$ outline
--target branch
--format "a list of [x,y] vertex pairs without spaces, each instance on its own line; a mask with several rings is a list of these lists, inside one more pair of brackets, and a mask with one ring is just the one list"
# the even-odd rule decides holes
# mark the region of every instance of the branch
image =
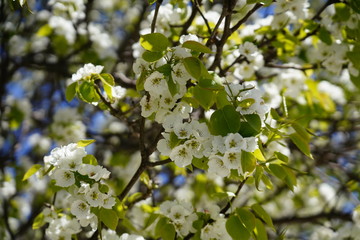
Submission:
[[320,16],[323,11],[329,6],[336,3],[340,3],[342,1],[338,0],[328,0],[318,11],[312,18],[312,20],[320,20],[321,18]]
[[151,24],[151,33],[154,33],[155,31],[156,22],[158,14],[159,9],[163,1],[164,0],[157,0],[156,2],[156,6],[153,20]]
[[184,24],[182,30],[180,34],[180,36],[183,35],[187,34],[187,31],[188,29],[191,25],[196,16],[197,12],[197,8],[196,8],[195,4],[192,4],[192,9],[191,14],[189,18]]
[[227,204],[220,212],[221,214],[225,214],[231,206],[234,201],[238,195],[245,184],[248,178],[247,176],[243,181],[241,181],[238,187],[238,188],[235,193],[235,196],[231,198],[231,199]]
[[344,213],[336,211],[332,211],[327,213],[323,212],[314,215],[299,217],[301,216],[292,216],[280,218],[273,218],[273,223],[276,224],[287,224],[306,223],[311,223],[315,221],[323,219],[325,220],[334,219],[338,219],[348,221],[352,221],[352,215],[349,213]]
[[256,3],[254,7],[237,23],[230,29],[231,33],[231,34],[237,30],[241,25],[247,21],[250,16],[260,8],[264,5],[260,3]]

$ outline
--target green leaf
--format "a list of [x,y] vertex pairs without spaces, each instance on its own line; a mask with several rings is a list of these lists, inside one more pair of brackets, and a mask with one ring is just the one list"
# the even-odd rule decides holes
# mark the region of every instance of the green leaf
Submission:
[[174,240],[175,238],[175,229],[173,225],[168,223],[168,219],[164,217],[158,221],[158,222],[155,228],[155,235],[162,238],[164,240]]
[[267,175],[263,174],[261,177],[261,179],[265,185],[267,187],[265,188],[271,189],[273,188],[273,184],[272,183]]
[[309,142],[304,139],[297,133],[294,133],[289,136],[292,141],[304,154],[310,158],[313,158],[310,151]]
[[37,32],[36,35],[40,37],[46,37],[48,36],[52,33],[52,29],[49,24],[47,24],[43,25]]
[[253,172],[256,167],[256,159],[252,153],[244,151],[242,151],[241,154],[241,164],[243,173],[248,172],[250,173]]
[[196,167],[200,169],[207,170],[208,168],[208,163],[209,159],[205,157],[201,158],[196,158],[194,157],[192,161],[192,164]]
[[210,107],[214,104],[215,100],[215,94],[213,91],[202,88],[198,86],[196,86],[192,88],[192,92],[193,94],[195,99],[199,102],[200,106],[204,108],[206,110],[210,109]]
[[95,89],[94,83],[86,81],[84,81],[79,87],[79,91],[80,97],[81,99],[88,103],[96,102],[100,100],[100,98]]
[[232,105],[227,105],[222,108],[217,110],[211,115],[210,122],[210,129],[213,135],[220,135],[225,136],[229,133],[235,133],[239,131],[240,127],[240,113],[238,113]]
[[143,90],[144,90],[144,84],[146,80],[147,75],[147,71],[142,71],[139,77],[136,81],[136,90],[139,92]]
[[280,116],[274,108],[271,108],[270,112],[273,119],[277,120],[277,121],[281,120],[281,117]]
[[178,93],[179,89],[179,85],[174,81],[173,80],[171,74],[166,78],[166,79],[169,91],[170,92],[172,96],[174,96]]
[[310,141],[310,135],[302,125],[297,122],[294,122],[292,125],[292,126],[297,133],[304,139],[307,141]]
[[194,57],[188,57],[183,59],[183,63],[188,73],[193,77],[198,80],[200,79],[202,71],[202,64],[200,60],[198,58]]
[[194,51],[205,53],[212,53],[211,49],[210,49],[204,45],[196,41],[190,41],[192,40],[188,41],[187,41],[182,44],[182,47],[190,49]]
[[151,34],[142,35],[140,38],[140,43],[143,48],[149,51],[156,52],[161,52],[166,50],[170,45],[170,43],[168,39],[163,34],[159,33],[149,33]]
[[73,83],[68,86],[67,86],[66,90],[65,95],[66,100],[69,102],[74,98],[76,94],[76,90],[77,88],[78,82],[75,82]]
[[143,194],[141,192],[137,192],[131,195],[127,198],[127,201],[130,203],[134,202],[141,198]]
[[87,155],[84,157],[83,157],[82,161],[84,164],[88,164],[96,166],[97,165],[98,165],[97,159],[96,159],[94,155],[89,154]]
[[26,172],[23,177],[22,181],[24,181],[31,177],[33,175],[37,172],[42,168],[42,165],[38,164],[36,164],[34,165],[26,171]]
[[274,154],[276,157],[277,158],[283,162],[287,163],[289,161],[288,157],[280,152],[276,152],[278,151],[274,152]]
[[100,74],[100,77],[101,81],[106,83],[111,86],[114,86],[115,84],[115,80],[113,76],[111,74],[107,73],[104,73]]
[[347,52],[346,56],[347,56],[348,59],[352,62],[354,67],[359,70],[360,70],[360,45],[356,45],[352,50],[352,51]]
[[264,225],[262,221],[258,219],[255,219],[255,227],[254,232],[257,240],[268,240],[268,238],[266,230]]
[[248,230],[243,226],[240,220],[237,216],[232,215],[229,218],[226,222],[226,229],[230,236],[235,240],[245,240],[249,239],[251,235],[250,234]]
[[222,108],[227,105],[230,105],[230,103],[227,98],[227,94],[225,90],[221,90],[223,91],[218,91],[216,95],[216,105],[218,109]]
[[332,39],[331,34],[325,27],[321,27],[319,31],[319,36],[320,40],[328,45],[331,45],[332,43]]
[[360,89],[360,74],[357,76],[350,75],[350,79],[353,84],[359,89]]
[[198,85],[199,86],[205,89],[214,91],[223,90],[224,88],[224,86],[216,82],[215,80],[211,79],[200,78]]
[[255,220],[256,218],[253,213],[248,210],[247,208],[243,207],[244,208],[240,208],[236,209],[236,212],[240,220],[245,227],[250,233],[254,230],[255,226]]
[[83,139],[85,140],[81,140],[77,142],[77,146],[80,147],[85,147],[91,144],[97,140],[91,139]]
[[256,149],[253,153],[253,154],[256,158],[257,159],[260,161],[265,162],[266,160],[261,150],[260,149]]
[[32,229],[35,230],[40,228],[47,223],[44,220],[44,216],[43,212],[42,212],[38,214],[35,218],[32,225]]
[[283,168],[286,174],[286,176],[284,180],[288,187],[293,191],[294,191],[294,186],[298,185],[297,184],[297,180],[296,177],[294,173],[291,169],[284,166],[283,167]]
[[337,21],[346,21],[350,18],[351,14],[350,9],[345,3],[336,3],[335,6],[335,11],[334,20]]
[[154,62],[160,59],[164,56],[164,52],[156,52],[148,51],[149,50],[145,51],[142,55],[142,57],[145,61],[150,62]]
[[266,224],[274,229],[274,226],[271,218],[265,210],[257,203],[256,203],[251,206],[251,207],[257,216],[263,220]]
[[264,170],[263,169],[261,166],[256,166],[256,168],[254,176],[255,181],[255,185],[257,189],[258,190],[260,191],[259,187],[261,179],[263,175]]
[[359,14],[360,14],[360,2],[357,0],[351,0],[348,2],[353,11]]
[[269,168],[272,174],[282,180],[284,180],[287,174],[286,173],[286,172],[282,166],[277,164],[271,164],[270,163]]
[[261,127],[261,120],[258,114],[247,114],[242,116],[245,118],[246,122],[242,122],[240,127],[239,132],[243,137],[248,137],[255,136],[260,133]]
[[100,221],[104,223],[107,227],[115,231],[118,224],[119,219],[117,214],[114,210],[110,209],[101,208],[98,215]]

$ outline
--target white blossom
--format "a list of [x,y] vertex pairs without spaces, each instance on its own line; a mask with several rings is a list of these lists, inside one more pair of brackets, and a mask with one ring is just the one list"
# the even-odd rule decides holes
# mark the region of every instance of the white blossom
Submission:
[[93,74],[100,74],[102,71],[104,67],[100,65],[96,65],[96,66],[91,63],[87,63],[75,73],[72,76],[72,81],[75,82],[81,80],[90,76]]

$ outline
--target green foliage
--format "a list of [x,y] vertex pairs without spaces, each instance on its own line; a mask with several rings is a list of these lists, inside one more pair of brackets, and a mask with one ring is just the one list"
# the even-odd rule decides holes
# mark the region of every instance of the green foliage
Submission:
[[255,136],[260,133],[261,129],[261,120],[258,114],[247,114],[242,116],[243,117],[245,121],[242,122],[240,127],[239,132],[243,137],[248,137]]
[[142,35],[140,38],[140,43],[143,48],[149,51],[154,52],[162,52],[166,50],[170,45],[170,43],[169,41],[163,34],[159,33],[149,33],[151,34]]
[[204,45],[198,42],[194,41],[187,41],[182,44],[182,47],[190,49],[197,52],[208,53],[212,53],[211,49],[210,49]]
[[91,139],[83,139],[85,140],[81,140],[77,142],[77,146],[80,147],[85,147],[95,142],[97,140]]
[[23,177],[22,181],[23,180],[24,181],[31,177],[33,175],[37,172],[42,168],[42,165],[38,164],[35,164],[31,166],[27,171]]
[[65,95],[66,99],[68,102],[72,101],[72,100],[75,96],[77,91],[78,83],[76,82],[74,82],[70,84],[66,89]]
[[227,231],[232,238],[232,239],[236,240],[239,239],[246,240],[250,239],[250,235],[251,236],[249,232],[244,226],[240,220],[238,216],[233,215],[231,216],[230,216],[226,222],[226,227]]
[[158,221],[158,222],[155,228],[155,234],[157,237],[161,237],[164,240],[173,240],[175,237],[175,229],[173,225],[169,223],[167,218],[163,217]]
[[117,214],[114,210],[110,209],[101,208],[98,214],[98,216],[99,220],[105,224],[109,229],[116,230],[116,228],[118,224],[119,218]]
[[240,119],[241,118],[240,113],[238,113],[232,105],[227,105],[222,108],[217,110],[211,115],[210,122],[210,130],[213,135],[220,135],[225,136],[229,133],[235,133],[239,131],[240,129],[241,124]]

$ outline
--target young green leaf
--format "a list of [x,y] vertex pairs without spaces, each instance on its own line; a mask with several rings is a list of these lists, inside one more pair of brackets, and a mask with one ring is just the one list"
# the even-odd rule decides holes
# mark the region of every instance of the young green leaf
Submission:
[[196,87],[192,88],[192,92],[194,96],[195,99],[199,102],[200,106],[201,106],[206,110],[210,109],[210,107],[214,104],[215,100],[215,94],[213,91],[202,88],[198,86],[194,86]]
[[229,218],[226,222],[226,229],[230,236],[235,240],[248,240],[250,237],[251,236],[249,231],[244,227],[239,218],[239,217],[233,215],[229,217]]
[[311,158],[313,158],[310,151],[309,142],[304,139],[297,133],[294,133],[289,136],[291,140],[301,151],[302,152],[307,156]]
[[202,72],[202,64],[200,60],[198,58],[194,57],[188,57],[183,59],[183,63],[188,73],[193,77],[198,80],[200,79]]
[[258,219],[255,219],[255,226],[254,233],[256,237],[257,240],[268,240],[268,238],[266,230],[264,225],[262,221]]
[[260,134],[261,126],[261,120],[258,114],[247,114],[242,116],[246,119],[246,121],[241,123],[241,128],[240,126],[239,132],[243,137],[247,137],[256,136],[259,132]]
[[98,216],[100,221],[104,223],[107,227],[115,231],[118,224],[119,219],[117,214],[114,210],[110,209],[101,208]]
[[89,154],[87,155],[84,157],[83,156],[82,162],[85,164],[96,165],[94,166],[98,165],[97,159],[96,159],[94,155]]
[[79,91],[80,97],[81,99],[88,103],[96,102],[100,100],[100,98],[95,89],[94,83],[86,81],[84,81],[79,87]]
[[91,144],[97,140],[91,139],[83,139],[85,140],[81,140],[77,142],[77,146],[80,147],[85,147]]
[[149,51],[154,52],[161,52],[166,50],[170,45],[170,43],[168,39],[163,34],[159,33],[149,33],[151,34],[142,35],[140,38],[140,43],[143,48]]
[[47,223],[44,220],[44,216],[43,212],[42,212],[38,214],[35,218],[32,225],[32,229],[35,230],[40,228]]
[[261,218],[266,224],[274,229],[274,226],[271,218],[267,212],[257,203],[256,203],[252,205],[251,208],[259,218]]
[[241,164],[243,172],[249,172],[249,173],[253,172],[256,166],[256,159],[252,153],[244,151],[242,151],[241,156]]
[[148,51],[149,50],[145,51],[142,55],[142,57],[145,61],[150,62],[154,62],[160,59],[164,56],[164,52],[156,52]]
[[79,82],[75,82],[71,84],[66,88],[65,97],[68,102],[69,102],[74,98],[76,94],[76,91],[78,83]]
[[255,219],[256,219],[253,213],[248,210],[249,209],[242,207],[244,208],[240,208],[236,209],[236,212],[240,220],[245,227],[249,232],[252,232],[254,230],[255,226]]
[[217,110],[211,115],[210,122],[210,129],[212,133],[212,134],[225,136],[229,133],[235,133],[239,131],[240,127],[240,113],[238,113],[232,105],[227,105],[222,108]]
[[24,175],[22,181],[24,181],[31,177],[33,175],[37,172],[42,168],[42,165],[38,164],[33,165],[31,168],[30,167]]
[[197,52],[208,53],[212,53],[211,49],[210,49],[204,45],[196,41],[190,41],[192,40],[188,41],[187,41],[182,44],[182,47],[190,49]]

